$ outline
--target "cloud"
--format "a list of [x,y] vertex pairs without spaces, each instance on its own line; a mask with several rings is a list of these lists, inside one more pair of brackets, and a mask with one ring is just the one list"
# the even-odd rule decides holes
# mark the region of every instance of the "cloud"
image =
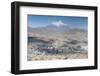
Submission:
[[51,23],[54,25],[58,27],[68,25],[66,24],[61,20],[58,21],[54,22]]

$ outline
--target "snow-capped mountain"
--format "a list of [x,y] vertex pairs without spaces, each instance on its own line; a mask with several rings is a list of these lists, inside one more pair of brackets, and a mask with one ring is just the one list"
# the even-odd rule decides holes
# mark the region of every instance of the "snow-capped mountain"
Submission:
[[77,28],[73,28],[70,26],[64,23],[63,21],[59,20],[60,21],[53,22],[50,24],[46,25],[42,27],[34,27],[36,28],[29,27],[28,30],[30,32],[35,31],[33,32],[38,31],[38,32],[40,31],[44,32],[42,31],[46,32],[47,30],[47,32],[58,33],[63,33],[64,31],[64,33],[69,31],[74,32],[78,32],[76,31],[80,32],[84,32],[84,30]]

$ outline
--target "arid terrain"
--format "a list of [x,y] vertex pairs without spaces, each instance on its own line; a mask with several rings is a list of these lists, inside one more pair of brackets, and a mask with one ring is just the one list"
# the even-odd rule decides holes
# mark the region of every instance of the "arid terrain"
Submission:
[[28,27],[28,47],[27,54],[28,52],[27,57],[28,61],[37,60],[47,60],[62,59],[81,59],[88,58],[88,50],[86,49],[88,49],[87,45],[88,47],[87,36],[87,31],[85,31],[81,29],[66,27],[62,26],[64,27],[55,27],[52,25],[49,26],[36,28],[34,28]]

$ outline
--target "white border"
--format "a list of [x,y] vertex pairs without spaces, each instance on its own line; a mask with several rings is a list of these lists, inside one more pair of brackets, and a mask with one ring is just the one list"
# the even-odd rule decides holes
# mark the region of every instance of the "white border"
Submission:
[[[22,6],[24,7],[20,7],[20,70],[38,69],[51,68],[69,67],[87,66],[93,66],[94,64],[94,11],[87,10],[83,10],[79,9],[81,10],[66,9],[50,8],[34,7],[28,7]],[[88,59],[78,59],[64,60],[60,60],[44,61],[27,61],[27,15],[29,14],[44,15],[58,15],[62,16],[60,15],[65,16],[84,16],[86,17],[87,15],[88,19]]]

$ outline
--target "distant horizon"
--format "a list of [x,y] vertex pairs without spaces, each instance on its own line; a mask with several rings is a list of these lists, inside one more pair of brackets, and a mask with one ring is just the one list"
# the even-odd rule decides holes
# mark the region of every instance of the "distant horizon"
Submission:
[[82,29],[87,31],[88,25],[88,17],[84,17],[74,16],[57,16],[43,15],[28,15],[28,27],[34,28],[43,27],[50,25],[53,25],[57,27],[64,26],[66,26],[77,29]]

